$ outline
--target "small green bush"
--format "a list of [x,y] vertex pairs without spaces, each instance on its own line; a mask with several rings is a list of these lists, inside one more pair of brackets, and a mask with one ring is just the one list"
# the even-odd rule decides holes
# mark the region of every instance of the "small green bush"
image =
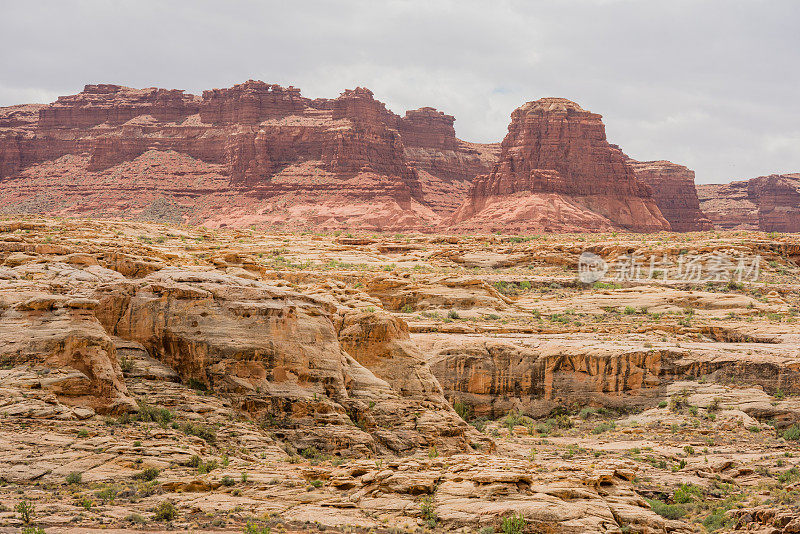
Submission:
[[313,459],[317,458],[321,455],[319,451],[316,447],[313,446],[300,450],[301,456],[308,459]]
[[20,518],[25,525],[30,523],[35,512],[34,504],[26,500],[22,500],[15,506],[15,510],[20,516]]
[[177,510],[173,502],[169,500],[165,500],[155,507],[153,511],[155,515],[154,519],[158,521],[170,521],[174,520],[177,516]]
[[800,441],[800,426],[796,425],[792,425],[791,427],[786,430],[783,434],[783,438],[788,441]]
[[200,463],[197,468],[199,474],[206,474],[211,472],[218,468],[218,464],[217,460],[210,460]]
[[667,519],[674,520],[682,518],[686,513],[685,509],[681,506],[676,504],[668,504],[656,499],[646,499],[655,513]]
[[202,439],[211,445],[216,444],[217,438],[216,432],[214,428],[197,423],[186,423],[180,428],[186,435],[193,435]]
[[431,497],[424,497],[421,501],[420,506],[421,514],[423,519],[429,528],[435,528],[438,523],[438,516],[436,513]]
[[703,520],[702,523],[707,531],[712,532],[725,528],[730,528],[734,526],[736,521],[735,518],[726,515],[725,512],[726,512],[725,508],[719,508]]
[[703,498],[703,492],[700,487],[690,484],[682,484],[674,493],[674,501],[677,503],[690,503]]
[[792,467],[792,468],[782,473],[778,476],[778,480],[781,484],[785,484],[794,482],[800,479],[800,472],[797,467]]
[[501,529],[504,534],[522,534],[526,525],[526,521],[523,515],[517,513],[504,517],[501,522]]
[[80,484],[82,479],[82,477],[81,473],[77,472],[72,472],[70,473],[69,473],[65,480],[67,484]]
[[244,534],[270,534],[272,529],[268,526],[261,526],[254,523],[248,522],[244,528],[243,531]]
[[118,493],[118,489],[113,486],[109,486],[95,492],[95,497],[96,497],[105,503],[113,503]]
[[146,481],[150,481],[154,480],[159,476],[160,472],[157,468],[153,467],[149,467],[138,473],[134,477],[134,478]]
[[469,421],[472,417],[472,407],[459,400],[453,402],[453,407],[457,414],[465,421]]
[[613,430],[617,427],[615,422],[603,422],[596,427],[592,430],[592,434],[601,434],[607,431]]

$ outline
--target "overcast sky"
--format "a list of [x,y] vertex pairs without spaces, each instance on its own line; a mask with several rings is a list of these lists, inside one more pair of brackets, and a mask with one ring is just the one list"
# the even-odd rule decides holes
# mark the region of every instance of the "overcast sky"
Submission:
[[57,96],[79,92],[86,83],[115,83],[137,87],[179,88],[198,93],[205,89],[228,86],[251,78],[300,87],[307,97],[334,97],[347,87],[367,86],[396,113],[430,105],[455,116],[458,137],[470,141],[500,141],[505,134],[511,111],[525,102],[548,96],[566,97],[603,116],[609,139],[637,160],[668,159],[694,168],[699,183],[721,182],[779,172],[800,172],[800,0],[705,0],[381,1],[377,0],[240,2],[236,1],[0,1],[0,106],[54,100]]

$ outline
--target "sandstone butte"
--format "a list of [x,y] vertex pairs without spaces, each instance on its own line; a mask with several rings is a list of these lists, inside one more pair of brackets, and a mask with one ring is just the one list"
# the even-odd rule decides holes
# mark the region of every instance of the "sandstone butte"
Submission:
[[620,150],[607,142],[601,116],[584,110],[574,102],[560,98],[547,98],[525,104],[512,113],[509,131],[502,143],[498,162],[489,174],[476,177],[465,201],[452,216],[454,226],[468,230],[551,231],[607,230],[621,227],[635,231],[650,232],[670,229],[670,224],[662,215],[652,196],[650,188],[639,181]]
[[203,224],[207,226],[382,230],[521,231],[599,231],[613,228],[647,232],[670,229],[680,231],[708,229],[708,221],[698,207],[692,172],[667,162],[633,162],[607,141],[601,117],[565,99],[548,98],[526,104],[514,112],[504,144],[467,143],[455,137],[454,117],[426,106],[401,116],[391,113],[367,88],[348,90],[335,99],[305,99],[299,89],[250,80],[229,88],[204,91],[201,96],[159,88],[135,89],[108,84],[88,85],[80,94],[60,97],[50,105],[19,105],[0,109],[0,213],[31,213]]
[[788,174],[763,176],[744,181],[734,181],[727,184],[705,184],[698,186],[698,193],[702,209],[708,216],[714,225],[720,229],[759,230],[767,232],[800,232],[800,174]]

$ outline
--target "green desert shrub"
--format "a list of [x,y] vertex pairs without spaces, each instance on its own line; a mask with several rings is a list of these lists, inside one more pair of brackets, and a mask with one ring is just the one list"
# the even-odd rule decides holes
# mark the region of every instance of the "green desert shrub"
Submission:
[[788,441],[800,441],[800,426],[796,425],[793,425],[786,430],[785,430],[783,434],[783,438]]
[[681,518],[686,515],[686,511],[683,506],[675,504],[668,504],[656,499],[646,499],[655,513],[667,519],[676,520]]
[[501,522],[501,529],[504,534],[521,534],[524,532],[526,521],[523,515],[517,513],[504,517]]
[[173,502],[169,500],[163,501],[154,508],[154,519],[158,521],[170,521],[174,520],[177,516],[177,510]]

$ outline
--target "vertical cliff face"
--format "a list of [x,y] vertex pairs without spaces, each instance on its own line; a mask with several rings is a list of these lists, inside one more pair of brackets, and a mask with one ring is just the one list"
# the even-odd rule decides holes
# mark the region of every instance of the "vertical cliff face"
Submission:
[[670,226],[656,205],[648,187],[639,181],[620,150],[607,142],[601,116],[584,110],[574,102],[560,98],[544,98],[524,105],[513,112],[508,133],[502,143],[499,161],[488,175],[476,178],[465,202],[453,216],[453,222],[465,229],[507,227],[523,230],[603,230],[616,227],[637,231],[669,230]]
[[135,89],[111,84],[87,85],[80,94],[61,97],[50,105],[0,108],[0,194],[3,212],[26,211],[88,216],[145,217],[167,205],[174,207],[168,218],[208,224],[310,226],[317,228],[428,229],[438,226],[441,212],[452,211],[460,201],[475,173],[486,171],[486,154],[481,145],[467,145],[456,138],[452,118],[428,107],[408,114],[405,119],[393,113],[366,88],[349,89],[334,99],[307,99],[297,89],[251,80],[229,88],[208,90],[200,97],[175,90],[153,88]]
[[430,107],[424,107],[419,109],[407,111],[403,119],[398,122],[398,127],[407,148],[426,148],[430,149],[454,151],[458,149],[458,141],[456,137],[454,126],[455,118]]
[[241,84],[228,88],[204,91],[199,111],[202,122],[215,125],[229,125],[240,124],[253,125],[267,119],[279,118],[302,111],[309,104],[309,99],[302,97],[299,89],[292,87],[285,88],[275,84],[268,84],[261,81],[250,80]]
[[21,153],[20,144],[23,139],[21,134],[10,132],[4,134],[0,134],[0,179],[5,176],[9,176],[16,173],[21,168]]
[[455,118],[429,106],[406,112],[405,116],[396,122],[403,141],[405,158],[418,173],[422,189],[422,198],[437,214],[446,215],[452,213],[463,201],[474,177],[489,172],[499,154],[499,144],[472,144],[459,140],[456,136],[454,126]]
[[199,103],[193,95],[187,95],[181,90],[171,90],[155,88],[137,89],[108,84],[85,85],[84,91],[76,95],[59,97],[55,103],[42,108],[39,112],[38,127],[42,129],[56,128],[61,129],[88,128],[105,123],[118,125],[147,114],[159,122],[172,122],[184,119],[188,116],[197,113]]
[[359,87],[345,92],[333,102],[332,113],[333,120],[348,121],[351,127],[336,129],[333,145],[323,153],[323,162],[334,172],[350,174],[367,171],[385,175],[398,176],[418,190],[418,179],[416,174],[405,159],[403,141],[396,127],[398,117],[386,109],[384,104],[374,99],[373,93],[369,89]]
[[738,181],[725,184],[702,184],[697,187],[701,207],[716,227],[722,229],[753,230],[785,232],[800,232],[800,173],[763,176],[744,181]]
[[758,207],[748,193],[748,182],[743,181],[724,184],[697,184],[698,197],[702,211],[708,216],[714,226],[722,230],[748,230],[755,231],[759,229],[758,218]]
[[749,181],[748,186],[748,193],[751,198],[755,198],[758,206],[759,229],[768,232],[800,232],[800,173],[795,174],[771,175],[757,178]]
[[673,231],[685,232],[692,231],[703,231],[712,229],[711,220],[701,211],[695,184],[695,173],[687,167],[666,161],[650,161],[642,162],[631,159],[626,160],[640,180],[651,188],[654,199],[662,214],[669,222]]

